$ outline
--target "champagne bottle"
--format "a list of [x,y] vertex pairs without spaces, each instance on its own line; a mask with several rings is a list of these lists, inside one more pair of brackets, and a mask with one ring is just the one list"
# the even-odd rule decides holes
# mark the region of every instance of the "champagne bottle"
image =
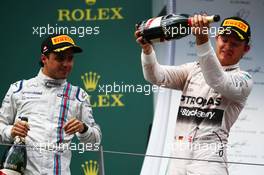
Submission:
[[[136,28],[140,31],[140,36],[142,36],[145,43],[146,42],[162,42],[166,40],[177,39],[179,39],[188,35],[191,34],[191,25],[192,27],[190,16],[186,14],[169,14],[169,15],[152,18],[145,21],[141,21],[140,23],[136,24]],[[221,19],[219,15],[214,15],[212,16],[208,16],[206,17],[209,22],[217,22]]]
[[[16,136],[14,140],[14,143],[8,152],[5,160],[3,164],[3,168],[4,169],[0,170],[0,175],[2,174],[5,175],[23,175],[26,168],[27,162],[27,153],[26,149],[25,138],[17,136]],[[20,117],[21,121],[28,122],[28,118],[26,117]]]

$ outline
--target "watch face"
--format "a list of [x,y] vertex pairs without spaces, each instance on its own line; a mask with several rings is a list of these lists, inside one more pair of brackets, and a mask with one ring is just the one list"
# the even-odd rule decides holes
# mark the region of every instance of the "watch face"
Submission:
[[84,133],[88,130],[88,126],[84,123],[83,122],[83,127],[84,127],[83,131],[80,133]]

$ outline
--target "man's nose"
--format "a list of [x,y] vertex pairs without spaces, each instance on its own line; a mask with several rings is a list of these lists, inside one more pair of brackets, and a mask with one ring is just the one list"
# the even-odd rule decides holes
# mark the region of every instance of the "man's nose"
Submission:
[[225,49],[230,50],[232,50],[234,46],[232,43],[233,42],[226,42],[225,45]]
[[71,61],[70,61],[66,59],[62,62],[63,67],[64,66],[68,66],[71,65]]

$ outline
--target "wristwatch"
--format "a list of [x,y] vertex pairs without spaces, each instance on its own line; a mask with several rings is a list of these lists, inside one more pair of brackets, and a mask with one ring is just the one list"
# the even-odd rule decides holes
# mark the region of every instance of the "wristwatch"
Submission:
[[84,128],[82,132],[79,133],[81,134],[85,133],[88,129],[88,126],[84,123],[83,122],[83,126]]

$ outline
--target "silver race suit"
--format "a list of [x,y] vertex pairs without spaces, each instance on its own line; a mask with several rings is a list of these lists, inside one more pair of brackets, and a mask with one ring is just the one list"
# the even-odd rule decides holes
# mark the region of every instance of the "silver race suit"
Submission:
[[[177,117],[174,141],[175,144],[172,153],[173,156],[193,159],[201,159],[221,161],[226,161],[225,146],[227,142],[229,133],[231,127],[237,119],[239,114],[245,105],[247,98],[251,91],[253,82],[251,77],[247,72],[241,71],[238,64],[222,67],[209,41],[201,45],[197,46],[198,61],[178,66],[169,66],[161,65],[157,62],[154,50],[150,55],[146,55],[142,52],[141,56],[144,76],[147,81],[165,87],[182,91],[181,99]],[[177,160],[173,159],[170,163],[168,170],[168,174],[173,175],[186,175],[186,173],[192,175],[222,175],[229,174],[225,164],[218,163],[211,163],[210,167],[206,161]],[[201,150],[201,147],[193,146],[195,143],[206,144],[219,143],[216,151]],[[189,144],[186,149],[179,149],[178,143],[191,143],[191,149]]]
[[64,80],[54,80],[44,75],[41,69],[37,76],[31,79],[19,81],[11,85],[3,101],[0,111],[0,141],[3,143],[12,143],[11,130],[13,123],[20,117],[27,117],[30,129],[26,138],[27,152],[27,167],[24,175],[30,175],[45,174],[49,175],[53,174],[59,175],[61,174],[66,175],[70,175],[71,149],[75,147],[71,141],[74,135],[65,134],[63,127],[68,120],[74,117],[85,123],[88,127],[88,130],[81,134],[76,132],[76,135],[84,147],[89,147],[98,148],[101,140],[101,134],[100,127],[96,124],[92,115],[92,111],[88,96],[88,94],[82,89],[76,86],[74,86]]

